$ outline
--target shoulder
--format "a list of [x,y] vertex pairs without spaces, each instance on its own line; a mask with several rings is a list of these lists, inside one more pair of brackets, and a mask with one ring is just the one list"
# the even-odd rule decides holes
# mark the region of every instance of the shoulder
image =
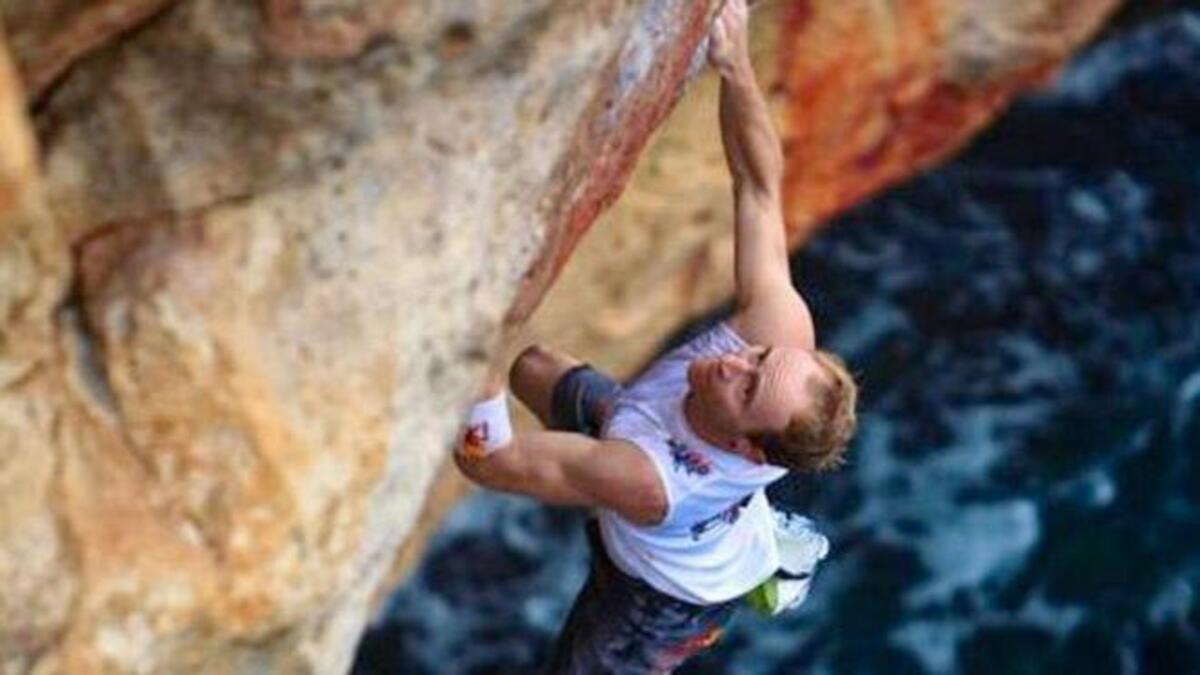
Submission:
[[656,412],[648,405],[654,401],[644,401],[639,398],[639,392],[627,390],[617,402],[614,409],[601,431],[601,438],[624,440],[635,442],[643,437],[654,436],[661,427],[661,423]]
[[739,351],[749,346],[748,340],[735,328],[732,320],[724,320],[697,334],[678,349],[690,358],[722,355],[726,353]]

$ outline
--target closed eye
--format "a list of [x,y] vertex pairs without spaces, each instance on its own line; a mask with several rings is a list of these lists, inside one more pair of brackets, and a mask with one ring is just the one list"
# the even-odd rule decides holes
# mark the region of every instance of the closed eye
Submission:
[[751,402],[753,400],[754,396],[757,391],[761,377],[761,372],[757,371],[750,376],[750,381],[745,390],[745,399],[747,403]]
[[762,368],[773,348],[767,348],[758,353],[755,362],[755,370],[750,377],[750,381],[745,390],[745,399],[748,403],[752,400],[758,388],[762,375]]

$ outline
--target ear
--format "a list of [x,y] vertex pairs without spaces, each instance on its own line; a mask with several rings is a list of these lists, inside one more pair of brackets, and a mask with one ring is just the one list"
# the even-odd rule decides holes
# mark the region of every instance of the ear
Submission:
[[730,446],[733,452],[755,463],[765,463],[765,456],[761,449],[753,443],[745,436],[739,436],[733,440]]

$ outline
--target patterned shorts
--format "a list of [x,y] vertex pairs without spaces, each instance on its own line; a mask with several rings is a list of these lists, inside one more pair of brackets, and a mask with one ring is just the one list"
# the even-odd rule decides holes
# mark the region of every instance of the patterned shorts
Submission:
[[616,568],[604,551],[596,525],[593,520],[588,526],[588,537],[592,555],[590,574],[571,610],[553,651],[546,673],[556,675],[643,675],[649,673],[670,673],[687,659],[714,644],[733,617],[738,600],[704,606],[682,601],[657,591],[640,580],[626,575]]
[[[712,605],[697,605],[673,598],[620,571],[606,554],[595,521],[589,521],[587,531],[592,560],[588,579],[572,607],[546,670],[550,674],[583,675],[669,673],[687,659],[715,643],[731,619],[738,604],[738,600]],[[618,383],[588,366],[580,366],[565,373],[555,387],[552,404],[555,429],[598,435],[621,388]]]

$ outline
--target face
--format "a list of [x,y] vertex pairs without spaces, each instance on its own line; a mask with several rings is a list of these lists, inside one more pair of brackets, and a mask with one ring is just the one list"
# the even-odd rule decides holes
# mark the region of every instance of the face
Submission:
[[698,409],[713,426],[734,437],[743,436],[751,432],[784,428],[794,413],[805,405],[809,397],[807,385],[811,378],[821,377],[821,368],[810,350],[791,347],[769,347],[753,346],[740,352],[695,360],[689,366],[688,379]]

